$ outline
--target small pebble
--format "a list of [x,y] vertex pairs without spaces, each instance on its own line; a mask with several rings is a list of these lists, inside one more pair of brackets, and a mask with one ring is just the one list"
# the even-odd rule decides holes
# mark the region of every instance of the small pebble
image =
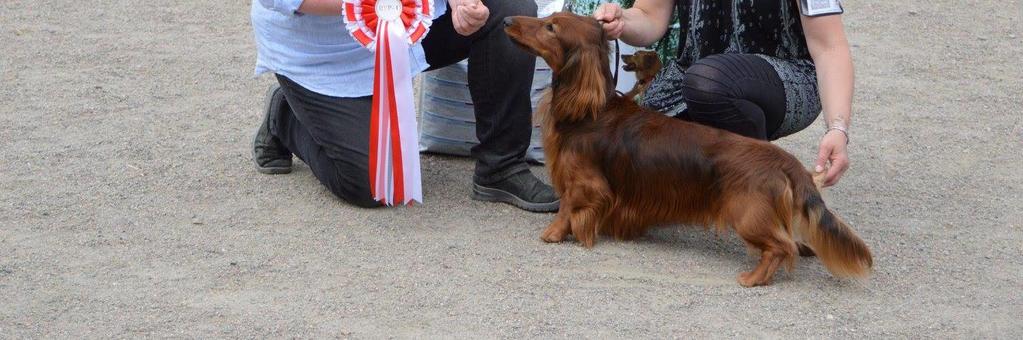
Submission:
[[831,314],[827,314],[826,317],[829,320],[833,320],[836,318]]

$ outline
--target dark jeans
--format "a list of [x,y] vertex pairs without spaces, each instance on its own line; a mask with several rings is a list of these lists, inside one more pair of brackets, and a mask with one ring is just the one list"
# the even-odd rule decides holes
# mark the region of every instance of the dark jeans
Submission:
[[[468,75],[469,87],[475,110],[476,131],[480,144],[471,150],[476,161],[474,181],[483,184],[496,183],[528,168],[524,156],[529,145],[531,132],[531,109],[530,94],[535,58],[514,45],[503,31],[502,19],[507,16],[535,16],[537,11],[534,1],[483,1],[491,13],[483,28],[468,37],[456,33],[450,17],[451,9],[434,21],[431,30],[422,43],[431,69],[447,66],[468,58]],[[371,197],[368,171],[368,155],[371,97],[351,98],[330,97],[310,91],[283,76],[277,75],[287,103],[270,130],[291,152],[308,164],[318,180],[340,198],[356,205],[366,207],[379,206]]]

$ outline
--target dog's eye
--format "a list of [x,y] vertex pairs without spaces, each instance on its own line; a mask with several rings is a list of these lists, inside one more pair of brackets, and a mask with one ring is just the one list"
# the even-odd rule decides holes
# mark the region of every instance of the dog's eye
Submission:
[[545,25],[545,29],[551,32],[554,32],[554,27],[552,23],[548,23]]

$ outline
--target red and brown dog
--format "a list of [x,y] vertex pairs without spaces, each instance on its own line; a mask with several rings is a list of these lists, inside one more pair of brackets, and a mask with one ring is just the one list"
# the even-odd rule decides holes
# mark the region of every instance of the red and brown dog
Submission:
[[506,31],[513,41],[545,60],[553,69],[554,79],[548,100],[543,109],[544,148],[553,183],[561,198],[560,211],[542,235],[544,242],[560,242],[572,234],[584,247],[592,247],[600,234],[622,239],[631,239],[641,235],[651,226],[673,224],[697,224],[732,229],[762,257],[755,269],[738,275],[738,283],[747,287],[769,284],[776,270],[783,265],[790,269],[802,245],[808,254],[812,250],[832,273],[841,276],[866,276],[873,264],[869,249],[850,227],[828,210],[811,175],[795,157],[774,145],[721,130],[675,119],[637,105],[634,101],[615,95],[608,60],[608,47],[601,27],[595,19],[567,13],[559,13],[546,18],[512,17],[505,19]]

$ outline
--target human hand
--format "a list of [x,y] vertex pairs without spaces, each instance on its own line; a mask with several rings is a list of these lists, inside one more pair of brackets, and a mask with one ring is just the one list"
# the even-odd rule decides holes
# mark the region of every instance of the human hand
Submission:
[[469,36],[482,28],[489,16],[489,9],[483,4],[481,0],[449,0],[449,6],[452,11],[452,22],[456,32],[464,36]]
[[815,164],[815,173],[821,173],[827,170],[823,184],[825,187],[835,185],[848,168],[850,164],[846,150],[848,140],[846,136],[842,131],[836,130],[829,130],[822,138],[820,143],[818,155]]
[[620,37],[624,30],[625,24],[623,18],[624,12],[620,5],[613,3],[605,3],[598,7],[593,13],[593,17],[602,23],[602,27],[606,35],[608,40],[614,40]]

